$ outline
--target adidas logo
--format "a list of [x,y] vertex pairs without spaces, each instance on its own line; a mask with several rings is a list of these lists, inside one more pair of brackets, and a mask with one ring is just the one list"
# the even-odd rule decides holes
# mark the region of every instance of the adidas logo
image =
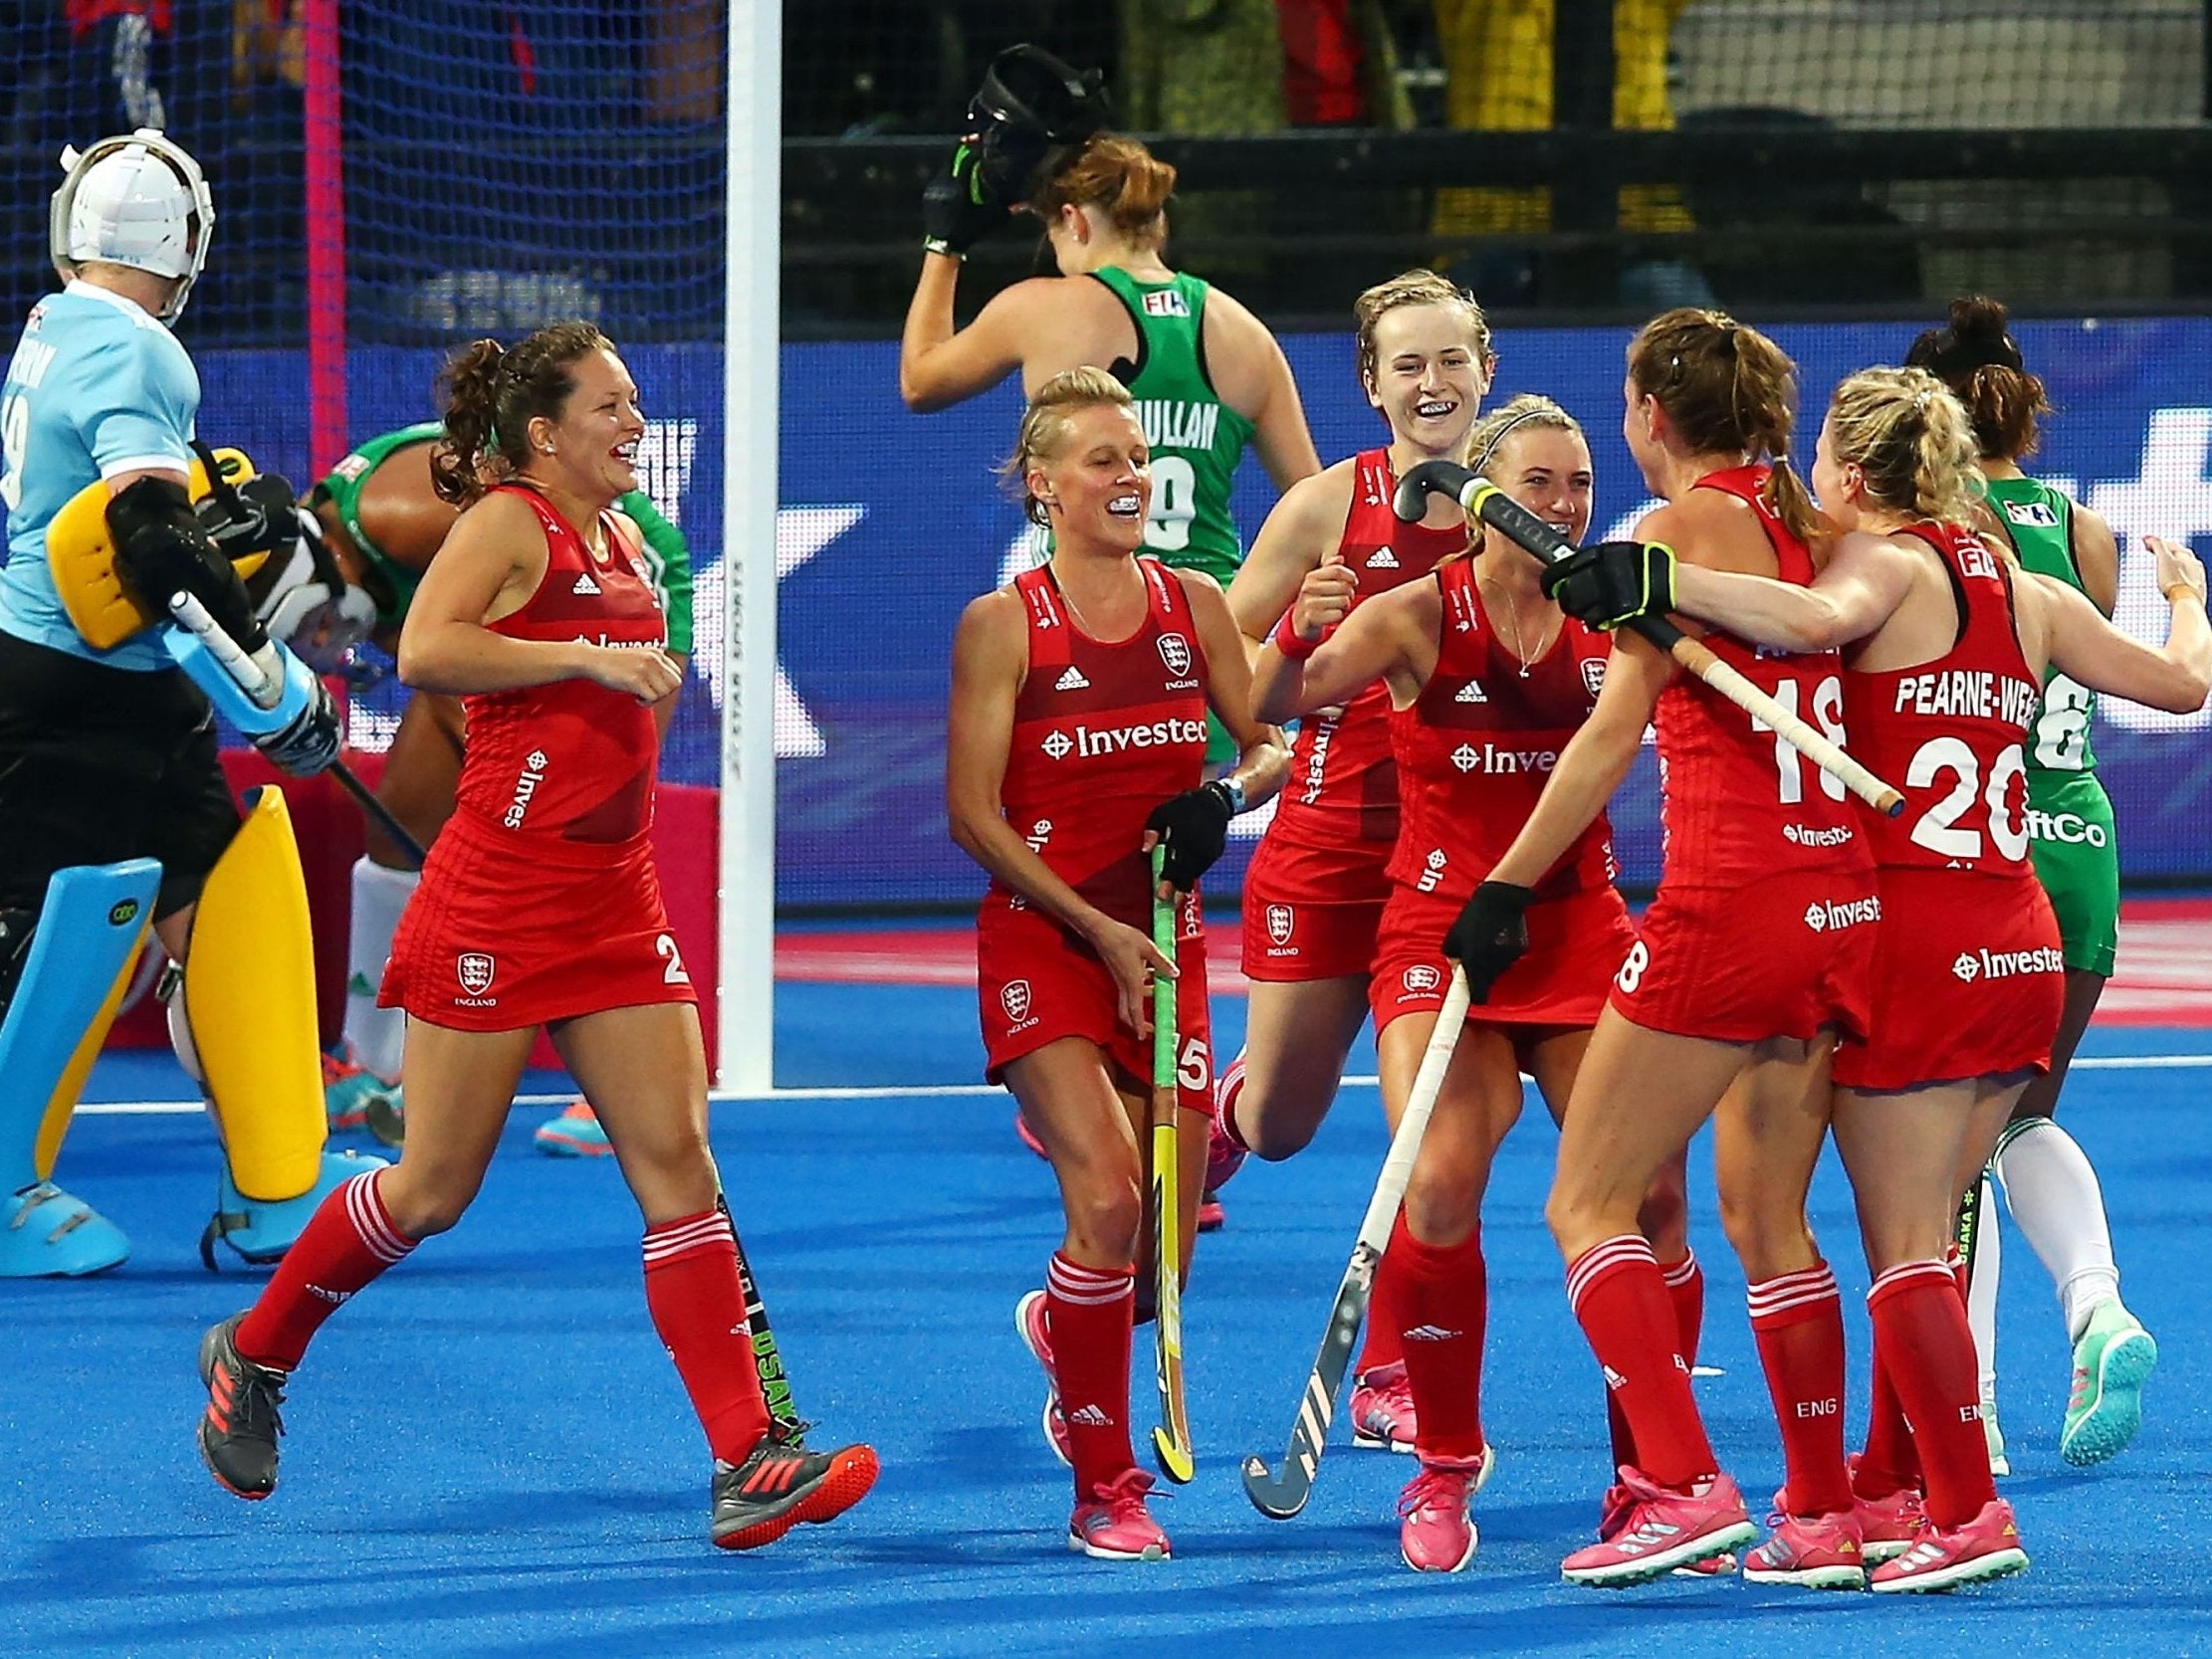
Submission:
[[1367,568],[1376,569],[1396,569],[1401,567],[1391,546],[1385,545],[1374,552],[1365,562]]
[[1069,1423],[1098,1428],[1110,1427],[1112,1420],[1098,1405],[1088,1404],[1066,1414],[1066,1419]]
[[1485,704],[1489,701],[1479,682],[1470,680],[1455,696],[1453,702],[1461,704]]
[[1407,1330],[1402,1333],[1404,1340],[1416,1342],[1441,1342],[1454,1339],[1461,1335],[1460,1331],[1448,1330],[1430,1323]]
[[1054,689],[1063,692],[1089,688],[1090,683],[1074,665],[1070,664],[1055,682]]
[[572,593],[578,595],[598,596],[601,590],[588,571],[579,572],[571,588]]

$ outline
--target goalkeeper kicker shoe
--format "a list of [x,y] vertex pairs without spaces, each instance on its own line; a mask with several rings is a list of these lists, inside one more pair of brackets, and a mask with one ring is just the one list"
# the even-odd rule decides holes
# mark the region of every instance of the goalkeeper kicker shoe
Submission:
[[209,1391],[209,1402],[196,1431],[202,1459],[220,1485],[242,1499],[261,1500],[272,1492],[277,1480],[282,1405],[287,1373],[246,1360],[236,1348],[235,1333],[245,1315],[240,1312],[206,1331],[200,1347],[199,1372]]
[[717,1459],[712,1482],[712,1540],[720,1549],[752,1550],[777,1541],[795,1525],[828,1523],[858,1503],[872,1487],[879,1473],[879,1461],[872,1447],[857,1445],[822,1454],[784,1443],[771,1435],[766,1438],[737,1466]]

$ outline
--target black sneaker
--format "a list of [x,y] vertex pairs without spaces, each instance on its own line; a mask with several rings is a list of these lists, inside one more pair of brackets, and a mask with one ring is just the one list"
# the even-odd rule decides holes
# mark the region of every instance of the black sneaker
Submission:
[[819,1524],[833,1519],[860,1501],[874,1484],[880,1466],[873,1448],[860,1444],[821,1454],[769,1437],[759,1444],[743,1463],[735,1466],[717,1459],[712,1484],[712,1541],[719,1547],[732,1550],[754,1549],[773,1543],[799,1523]]
[[207,1330],[199,1349],[199,1371],[211,1394],[196,1435],[203,1460],[220,1485],[241,1499],[260,1500],[271,1494],[277,1481],[278,1439],[283,1432],[280,1412],[288,1373],[244,1359],[235,1346],[235,1332],[245,1316],[242,1312]]

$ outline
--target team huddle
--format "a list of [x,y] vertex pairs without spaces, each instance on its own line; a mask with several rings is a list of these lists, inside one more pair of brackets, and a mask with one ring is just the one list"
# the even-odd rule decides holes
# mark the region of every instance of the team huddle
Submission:
[[[1161,259],[1173,170],[1097,124],[1084,85],[1034,53],[995,64],[979,129],[927,195],[928,250],[901,348],[902,394],[926,411],[1022,373],[1028,403],[1002,476],[1050,556],[966,609],[953,644],[946,796],[951,834],[991,878],[976,929],[985,1063],[1061,1187],[1066,1230],[1013,1324],[1046,1376],[1043,1432],[1074,1478],[1069,1547],[1105,1560],[1169,1556],[1129,1427],[1134,1330],[1157,1322],[1164,1470],[1191,1478],[1180,1378],[1181,1286],[1241,1162],[1288,1158],[1311,1141],[1370,1022],[1394,1141],[1281,1475],[1245,1474],[1269,1514],[1302,1504],[1348,1362],[1354,1442],[1415,1457],[1398,1512],[1409,1566],[1458,1572],[1477,1553],[1474,1501],[1499,1460],[1483,1410],[1483,1193],[1532,1077],[1561,1136],[1547,1218],[1601,1382],[1612,1448],[1593,1541],[1564,1557],[1569,1581],[1617,1587],[1679,1571],[1826,1588],[1936,1590],[2025,1569],[1993,1400],[1994,1261],[1976,1247],[1991,1172],[2059,1286],[2077,1370],[2060,1449],[2084,1465],[2126,1447],[2157,1348],[2122,1303],[2095,1174],[2051,1113],[2116,946],[2118,864],[2088,737],[2093,693],[2188,713],[2212,691],[2204,570],[2188,549],[2145,538],[2172,624],[2156,649],[2109,624],[2119,551],[2101,520],[2020,470],[2046,404],[1994,301],[1962,300],[1907,355],[1834,387],[1801,480],[1796,366],[1765,334],[1712,310],[1667,311],[1627,343],[1621,430],[1655,506],[1625,539],[1586,543],[1599,480],[1577,413],[1533,391],[1486,410],[1499,362],[1476,300],[1427,270],[1358,297],[1357,373],[1388,441],[1323,467],[1280,345],[1244,307]],[[585,322],[468,346],[446,368],[442,420],[366,443],[301,504],[284,481],[199,442],[197,373],[169,330],[207,254],[215,209],[192,157],[150,129],[67,153],[51,252],[66,287],[34,309],[0,391],[9,547],[0,600],[0,1276],[83,1275],[122,1260],[121,1234],[50,1179],[78,1094],[151,929],[175,964],[162,985],[177,1055],[204,1091],[226,1155],[204,1245],[277,1267],[256,1301],[201,1339],[200,1456],[243,1499],[275,1490],[284,1392],[324,1322],[473,1201],[541,1028],[588,1096],[556,1129],[567,1149],[613,1149],[642,1214],[644,1294],[712,1453],[711,1538],[743,1551],[843,1513],[873,1485],[872,1449],[807,1450],[709,1148],[698,1001],[669,927],[649,841],[659,744],[690,643],[683,544],[638,492],[639,392],[612,343]],[[235,805],[215,754],[215,709],[290,776],[345,775],[328,674],[376,635],[413,691],[356,885],[351,1059],[319,1056],[304,882],[280,790]],[[1692,1390],[1707,1285],[1687,1238],[1685,1148],[1711,1120],[1717,1186],[1785,1455],[1765,1538],[1709,1443]],[[1856,1191],[1875,1363],[1866,1445],[1845,1447],[1843,1304],[1805,1202],[1831,1139]],[[1274,803],[1241,895],[1246,1046],[1217,1066],[1199,890],[1238,815]],[[1620,895],[1607,804],[1655,733],[1663,782],[1664,873],[1640,919]],[[953,326],[961,256],[1019,207],[1043,219],[1051,266]],[[1245,558],[1226,502],[1246,446],[1281,493]],[[370,1120],[397,1162],[326,1150],[331,1127]]]
[[[1062,277],[1016,285],[956,332],[950,305],[960,254],[1007,210],[971,145],[928,199],[933,237],[901,356],[909,402],[932,408],[1020,368],[1030,401],[1004,477],[1051,543],[1047,561],[968,607],[954,646],[947,798],[953,837],[992,877],[977,932],[987,1061],[1061,1186],[1067,1231],[1015,1325],[1047,1376],[1046,1435],[1075,1478],[1069,1547],[1106,1559],[1168,1556],[1128,1429],[1132,1325],[1160,1319],[1164,1469],[1178,1479],[1169,1366],[1198,1217],[1245,1155],[1292,1155],[1326,1113],[1361,1021],[1372,1018],[1394,1149],[1351,1410],[1356,1441],[1416,1454],[1399,1510],[1407,1564],[1455,1572],[1476,1554],[1472,1501],[1496,1463],[1482,1408],[1483,1187],[1532,1076],[1562,1132],[1548,1218],[1603,1384],[1614,1465],[1592,1543],[1565,1556],[1566,1579],[1609,1587],[1686,1571],[1826,1588],[1938,1590],[2025,1569],[1961,1258],[1992,1165],[2062,1290],[2077,1371],[2061,1449],[2088,1464],[2126,1445],[2156,1346],[2120,1302],[2095,1176],[2049,1111],[2113,954],[2117,864],[2084,861],[2080,836],[2048,865],[2032,827],[2067,811],[2109,826],[2086,745],[2092,692],[2192,712],[2212,689],[2203,568],[2188,550],[2146,537],[2173,622],[2155,650],[2107,622],[2117,551],[2095,517],[2019,471],[2044,403],[1993,301],[1965,301],[1896,367],[1854,373],[1828,399],[1806,485],[1793,466],[1796,365],[1761,332],[1711,310],[1666,311],[1628,343],[1622,431],[1656,507],[1626,539],[1583,546],[1596,480],[1576,416],[1534,393],[1482,414],[1497,362],[1473,298],[1419,270],[1372,289],[1357,303],[1359,375],[1389,443],[1291,481],[1227,589],[1180,554],[1221,503],[1188,493],[1190,423],[1155,412],[1210,389],[1249,427],[1295,403],[1278,350],[1216,291],[1159,263],[1166,170],[1125,138],[1076,136],[1032,197]],[[1690,1386],[1705,1299],[1682,1202],[1685,1144],[1713,1120],[1717,1182],[1785,1451],[1766,1538],[1709,1445]],[[1234,814],[1276,801],[1241,895],[1247,1050],[1214,1076],[1195,897]],[[1805,1199],[1831,1138],[1857,1194],[1876,1366],[1868,1442],[1844,1445],[1844,1310]],[[1619,893],[1605,806],[1651,731],[1659,750],[1665,854],[1657,900],[1634,924]],[[1342,1366],[1324,1344],[1284,1481],[1310,1481]],[[1173,979],[1173,1074],[1150,1051],[1155,983]],[[1300,1503],[1254,1468],[1246,1485],[1271,1514]],[[1145,1213],[1147,1189],[1186,1197],[1172,1230]],[[1024,290],[1080,288],[1047,316]],[[1148,1160],[1171,1142],[1183,1166],[1167,1184]]]

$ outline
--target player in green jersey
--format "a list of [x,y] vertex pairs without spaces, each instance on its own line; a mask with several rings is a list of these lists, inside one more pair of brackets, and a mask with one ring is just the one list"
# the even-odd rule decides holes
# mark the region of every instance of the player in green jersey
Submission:
[[[2049,1073],[2028,1085],[1990,1164],[2012,1215],[2054,1277],[2074,1351],[2074,1384],[2062,1428],[2061,1453],[2070,1464],[2095,1464],[2124,1449],[2140,1425],[2140,1386],[2156,1362],[2157,1345],[2121,1301],[2103,1201],[2096,1172],[2076,1141],[2053,1119],[2067,1070],[2114,965],[2119,892],[2111,803],[2097,776],[2090,735],[2094,698],[2088,690],[2053,670],[2030,738],[2026,787],[2032,858],[2060,922],[2066,963],[2064,1012]],[[1960,396],[1974,419],[1991,519],[2010,541],[2023,567],[2074,586],[2109,617],[2116,594],[2119,550],[2103,518],[2023,472],[2018,462],[2036,448],[2039,418],[2051,412],[2042,381],[2027,371],[2001,303],[1979,296],[1952,301],[1948,327],[1923,332],[1905,360],[1936,373]],[[1961,1237],[1973,1266],[1970,1305],[1982,1366],[1983,1410],[1994,1470],[2009,1471],[1994,1403],[1995,1315],[1999,1257],[1996,1228],[1976,1229],[1989,1183],[1986,1175],[1962,1208]]]
[[1167,202],[1177,174],[1133,139],[1102,132],[1089,138],[1036,186],[1023,205],[1041,220],[1059,276],[1024,279],[995,296],[965,329],[955,326],[955,292],[963,257],[972,241],[1010,216],[1008,205],[988,205],[964,225],[933,211],[932,234],[901,338],[901,396],[916,412],[933,412],[977,396],[1018,370],[1026,392],[1071,366],[1103,366],[1130,389],[1151,454],[1153,495],[1144,547],[1173,567],[1202,569],[1225,586],[1242,560],[1242,543],[1228,508],[1232,477],[1247,447],[1255,450],[1279,491],[1321,469],[1287,360],[1267,327],[1227,294],[1163,263]]
[[[459,513],[432,490],[429,457],[444,428],[434,421],[401,428],[363,442],[319,483],[308,501],[342,573],[376,603],[376,643],[392,651],[415,586],[443,543]],[[333,1060],[339,1068],[359,1067],[364,1122],[380,1139],[397,1140],[400,1115],[367,1094],[398,1100],[405,1016],[399,1010],[376,1007],[377,990],[394,930],[418,879],[411,860],[371,821],[364,856],[353,869],[344,1048]],[[453,811],[464,745],[460,698],[419,693],[408,699],[375,792],[419,842],[428,846]],[[641,491],[615,504],[639,529],[647,573],[667,617],[670,653],[682,666],[692,638],[691,569],[685,539]],[[612,1150],[587,1105],[579,1102],[539,1130],[538,1144],[555,1154],[602,1154]],[[677,701],[669,698],[656,712],[664,732]]]

